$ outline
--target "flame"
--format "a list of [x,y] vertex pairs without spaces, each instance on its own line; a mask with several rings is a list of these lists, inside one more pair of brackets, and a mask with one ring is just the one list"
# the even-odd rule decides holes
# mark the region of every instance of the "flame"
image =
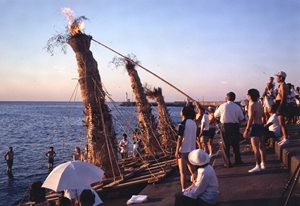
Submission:
[[83,23],[82,18],[75,18],[75,13],[69,8],[61,8],[61,12],[65,14],[69,22],[68,27],[71,34],[73,36],[81,32],[84,28],[84,21]]

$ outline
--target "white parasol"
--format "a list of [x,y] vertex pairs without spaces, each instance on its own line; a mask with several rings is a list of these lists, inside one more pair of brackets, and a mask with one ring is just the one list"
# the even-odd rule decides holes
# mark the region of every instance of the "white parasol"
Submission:
[[87,186],[95,182],[101,181],[104,173],[104,171],[98,167],[92,164],[87,162],[77,161],[68,161],[68,162],[61,164],[54,168],[43,183],[42,187],[50,189],[56,191],[54,192],[62,191],[66,189],[83,189]]

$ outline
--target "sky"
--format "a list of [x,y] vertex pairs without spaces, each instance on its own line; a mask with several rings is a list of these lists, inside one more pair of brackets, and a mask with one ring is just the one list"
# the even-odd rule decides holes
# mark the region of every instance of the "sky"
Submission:
[[[81,101],[80,90],[76,89],[78,75],[75,54],[68,44],[66,55],[58,47],[54,48],[54,56],[47,52],[45,48],[47,41],[57,33],[63,33],[69,22],[60,10],[67,7],[74,11],[75,17],[84,16],[88,18],[85,22],[84,33],[91,35],[93,39],[126,56],[131,54],[135,55],[141,65],[165,80],[168,84],[139,67],[136,67],[142,83],[153,87],[161,87],[166,102],[179,101],[185,100],[187,95],[198,101],[223,101],[226,94],[231,91],[236,93],[236,100],[245,99],[248,89],[255,88],[262,92],[269,78],[281,70],[287,73],[286,82],[292,83],[296,87],[300,85],[300,1],[296,0],[237,0],[94,0],[0,0],[0,23],[1,27],[0,52],[0,101],[68,101],[72,100]],[[124,101],[127,93],[127,98],[134,100],[129,77],[124,68],[116,67],[110,63],[117,54],[92,41],[90,49],[96,61],[103,85],[113,101]]]

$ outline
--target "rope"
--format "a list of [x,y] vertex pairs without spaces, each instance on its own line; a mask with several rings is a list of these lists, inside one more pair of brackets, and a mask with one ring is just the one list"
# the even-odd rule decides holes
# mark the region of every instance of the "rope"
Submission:
[[[166,154],[157,138],[157,136],[156,136],[154,131],[151,127],[151,131],[155,139],[158,143],[163,153],[166,155]],[[124,117],[124,119],[127,118],[123,115],[124,113],[118,108],[120,107],[116,107],[116,108],[120,115]],[[146,160],[144,159],[139,151],[137,151],[139,155],[139,159],[142,161]],[[154,157],[156,156],[152,153],[149,154],[154,158],[154,160],[157,162],[159,162],[157,158]],[[114,104],[116,106],[115,102],[108,94],[108,97]],[[132,144],[133,143],[132,139],[127,140]],[[148,169],[151,174],[153,175],[153,174],[148,166],[147,167]],[[116,118],[116,121],[120,122],[119,121],[120,118]],[[126,124],[131,128],[132,128],[130,124]],[[161,169],[164,170],[164,169],[161,165]],[[106,87],[102,84],[104,88]],[[122,125],[121,127],[123,128]],[[122,117],[121,119],[123,119]],[[129,122],[128,120],[127,122]]]
[[[109,135],[107,135],[106,127],[105,122],[102,111],[102,108],[99,100],[96,94],[95,95],[97,98],[98,104],[100,107],[101,117],[103,128],[106,144],[108,151],[109,158],[114,179],[116,179],[116,177],[113,166],[112,157],[112,151],[110,151],[114,149],[111,143],[112,142],[108,140]],[[96,83],[94,79],[92,79],[94,83],[95,87],[96,85],[96,92],[97,88],[101,96],[99,97],[104,99],[105,97],[100,89]],[[115,155],[113,155],[114,157],[115,162],[121,176],[122,173],[121,172],[118,164]]]
[[116,51],[105,45],[94,39],[91,39],[95,42],[106,48],[111,51],[117,54],[125,59],[138,66],[146,71],[159,79],[176,90],[188,98],[188,99],[193,100],[194,100],[194,99],[172,84],[160,77],[156,74],[152,72],[136,62],[135,62],[129,58]]

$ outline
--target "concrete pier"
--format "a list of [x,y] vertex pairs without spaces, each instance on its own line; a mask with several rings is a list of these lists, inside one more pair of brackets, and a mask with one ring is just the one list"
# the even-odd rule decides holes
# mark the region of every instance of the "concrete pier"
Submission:
[[[292,181],[291,177],[300,162],[300,125],[288,125],[288,131],[290,139],[290,144],[281,146],[274,142],[274,147],[266,148],[267,155],[266,160],[266,169],[256,173],[248,173],[248,170],[255,166],[255,162],[253,152],[251,148],[249,140],[242,141],[240,145],[240,149],[244,165],[234,165],[230,168],[223,168],[222,153],[217,143],[221,136],[215,136],[215,156],[210,160],[216,172],[219,183],[219,196],[217,206],[279,206],[284,205],[287,201],[289,206],[296,206],[300,205],[300,183],[299,178],[292,193],[288,201],[287,197],[291,189]],[[156,184],[146,186],[139,194],[144,195],[148,195],[149,199],[148,202],[137,204],[143,206],[169,206],[174,205],[174,194],[180,191],[179,175],[178,170],[175,170],[160,182]],[[108,200],[104,204],[108,206],[119,205],[125,205],[128,199]]]

